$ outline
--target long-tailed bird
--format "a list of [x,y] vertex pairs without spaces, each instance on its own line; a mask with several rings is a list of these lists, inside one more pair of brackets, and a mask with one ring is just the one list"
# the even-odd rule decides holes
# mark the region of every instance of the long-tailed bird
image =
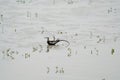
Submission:
[[44,37],[47,38],[47,44],[50,45],[54,45],[61,41],[64,41],[68,43],[68,44],[70,43],[66,40],[59,40],[58,38],[56,41],[54,36],[54,40],[49,40],[49,37]]

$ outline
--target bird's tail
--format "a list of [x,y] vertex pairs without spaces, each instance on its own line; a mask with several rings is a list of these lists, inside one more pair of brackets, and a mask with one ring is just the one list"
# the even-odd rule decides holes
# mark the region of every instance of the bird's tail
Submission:
[[68,47],[70,45],[69,41],[65,40],[60,40],[58,41],[63,41],[68,43]]

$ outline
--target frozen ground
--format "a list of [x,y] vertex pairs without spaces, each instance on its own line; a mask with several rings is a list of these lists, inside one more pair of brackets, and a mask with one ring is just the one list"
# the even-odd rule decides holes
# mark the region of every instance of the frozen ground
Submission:
[[[118,0],[73,0],[73,2],[68,2],[64,0],[49,0],[0,0],[0,80],[120,80],[120,5],[120,1]],[[55,46],[47,46],[45,37],[53,38],[53,36],[60,39],[64,39],[69,41],[70,45],[66,47],[67,43],[63,42],[59,43]]]

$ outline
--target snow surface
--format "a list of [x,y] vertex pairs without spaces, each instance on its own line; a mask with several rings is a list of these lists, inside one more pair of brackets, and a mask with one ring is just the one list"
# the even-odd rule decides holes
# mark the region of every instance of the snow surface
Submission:
[[[120,80],[120,1],[118,0],[60,0],[0,0],[0,80]],[[43,37],[50,37],[52,40],[54,35],[57,38],[66,40],[70,42],[69,47],[68,44],[64,42],[60,42],[55,46],[47,46],[46,39]]]

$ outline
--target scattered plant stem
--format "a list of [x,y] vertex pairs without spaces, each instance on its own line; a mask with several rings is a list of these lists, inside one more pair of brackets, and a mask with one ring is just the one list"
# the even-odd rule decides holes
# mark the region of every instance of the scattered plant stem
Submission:
[[30,54],[29,53],[25,53],[25,59],[30,58]]
[[50,69],[51,68],[47,67],[47,74],[50,73]]
[[115,52],[115,49],[112,48],[111,51],[112,56]]
[[71,55],[71,51],[72,53],[71,48],[68,48],[68,50],[69,52],[67,56],[70,57]]
[[15,60],[15,55],[18,55],[18,51],[11,50],[11,48],[7,48],[9,49],[2,51],[3,57],[4,58],[9,58],[13,60],[14,58]]

